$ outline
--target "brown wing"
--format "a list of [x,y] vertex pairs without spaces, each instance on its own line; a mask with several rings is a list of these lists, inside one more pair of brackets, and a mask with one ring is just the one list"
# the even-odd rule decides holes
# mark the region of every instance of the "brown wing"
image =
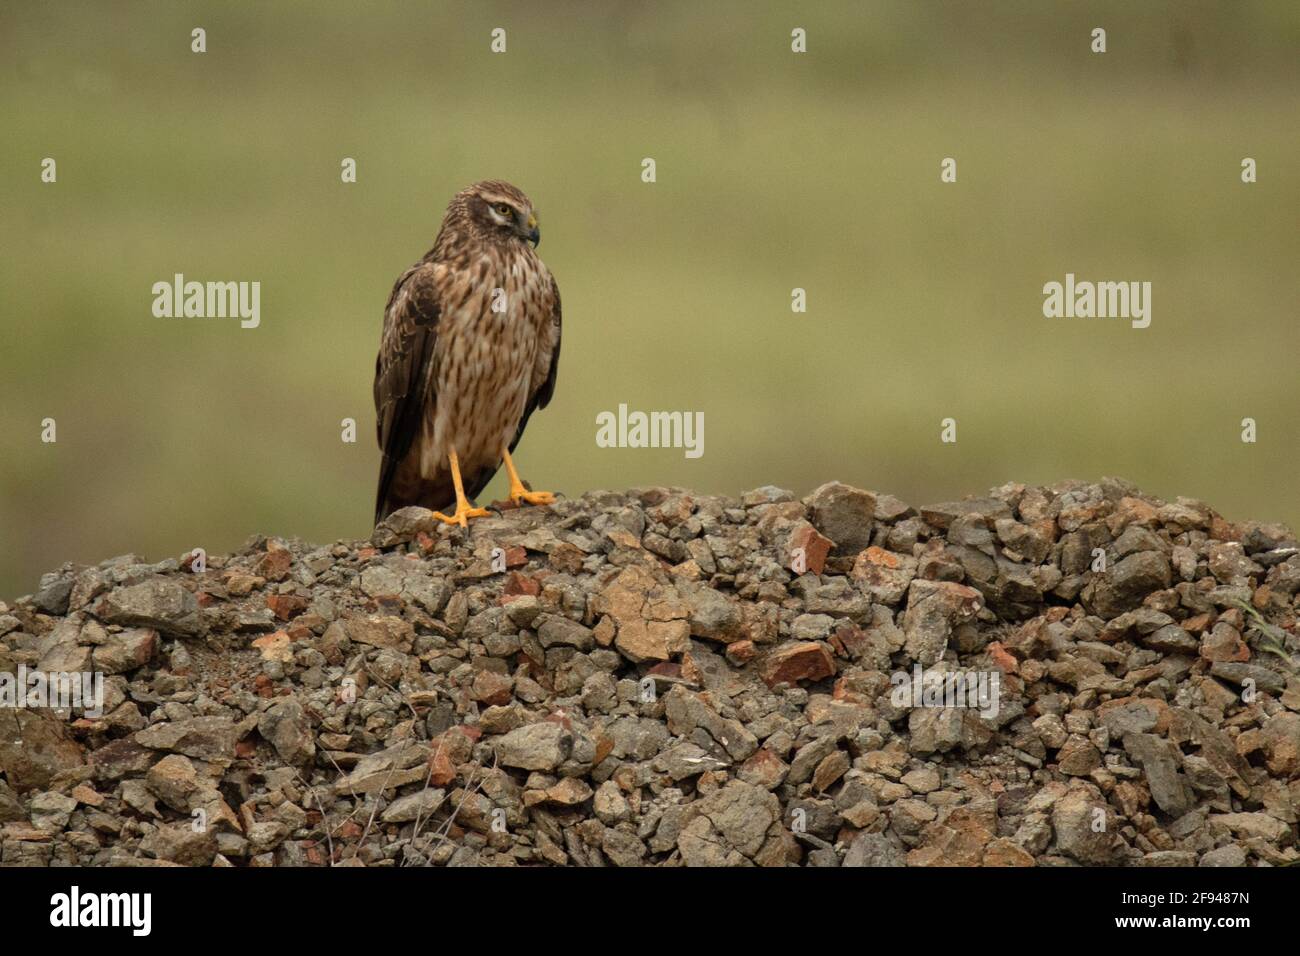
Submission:
[[439,317],[441,310],[433,265],[421,262],[405,272],[395,284],[386,308],[380,349],[377,357],[374,387],[378,441],[383,456],[376,498],[376,523],[384,517],[385,507],[398,466],[411,448],[434,396],[432,392],[436,379],[432,366]]
[[517,431],[508,448],[512,453],[520,440],[531,415],[537,408],[545,408],[549,403],[553,395],[556,381],[561,342],[562,322],[561,302],[558,285],[552,275],[551,280],[551,290],[553,301],[551,317],[551,327],[553,331],[553,348],[548,358],[544,353],[539,356],[539,363],[546,363],[548,371],[545,378],[534,388],[529,396]]

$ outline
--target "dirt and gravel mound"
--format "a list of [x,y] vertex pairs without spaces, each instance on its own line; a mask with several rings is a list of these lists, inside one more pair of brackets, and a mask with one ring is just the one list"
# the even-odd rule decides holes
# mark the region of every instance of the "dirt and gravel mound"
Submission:
[[[475,521],[468,534],[408,508],[379,525],[371,540],[323,547],[260,537],[229,557],[190,555],[152,565],[133,555],[44,575],[37,593],[0,608],[0,863],[7,865],[578,865],[582,866],[1279,865],[1295,863],[1300,787],[1300,640],[1296,640],[1300,560],[1295,534],[1280,525],[1230,524],[1198,500],[1157,501],[1120,480],[1036,488],[1011,483],[979,497],[914,509],[895,498],[831,482],[804,498],[769,486],[729,499],[664,488],[604,492]],[[49,710],[29,694],[34,675],[103,674],[101,708]]]

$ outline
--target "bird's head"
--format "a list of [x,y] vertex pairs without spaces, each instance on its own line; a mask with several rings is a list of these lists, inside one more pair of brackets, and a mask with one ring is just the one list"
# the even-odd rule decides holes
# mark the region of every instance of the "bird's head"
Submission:
[[462,192],[458,198],[463,198],[469,218],[482,234],[504,241],[516,241],[531,242],[534,248],[540,243],[540,230],[531,202],[521,190],[503,181],[484,181],[475,184]]

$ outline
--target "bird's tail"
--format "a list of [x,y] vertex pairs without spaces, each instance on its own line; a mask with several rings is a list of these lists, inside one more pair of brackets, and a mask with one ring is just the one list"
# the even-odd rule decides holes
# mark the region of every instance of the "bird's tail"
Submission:
[[395,462],[385,454],[382,459],[376,495],[374,524],[377,525],[395,509],[389,502],[389,494],[395,470]]
[[[456,504],[455,487],[449,471],[443,470],[431,480],[411,481],[409,471],[399,476],[396,465],[386,455],[381,465],[375,508],[375,521],[376,525],[393,512],[405,507],[414,505],[440,511],[453,511]],[[464,476],[466,496],[472,499],[489,481],[496,469],[478,469],[474,474]]]

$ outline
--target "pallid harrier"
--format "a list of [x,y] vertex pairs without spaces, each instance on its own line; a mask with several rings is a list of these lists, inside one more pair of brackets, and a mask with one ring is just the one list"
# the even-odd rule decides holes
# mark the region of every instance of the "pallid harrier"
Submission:
[[[551,504],[552,493],[527,491],[510,458],[534,409],[547,406],[554,392],[561,337],[561,307],[557,283],[534,250],[541,237],[531,202],[519,189],[503,181],[482,181],[460,191],[450,202],[433,248],[397,280],[387,304],[374,384],[378,437],[382,458],[376,500],[375,522],[402,507],[413,504],[435,509],[438,519],[466,527],[469,518],[489,513],[470,504],[504,462],[510,478],[510,498],[516,503]],[[440,511],[455,505],[451,515]]]

